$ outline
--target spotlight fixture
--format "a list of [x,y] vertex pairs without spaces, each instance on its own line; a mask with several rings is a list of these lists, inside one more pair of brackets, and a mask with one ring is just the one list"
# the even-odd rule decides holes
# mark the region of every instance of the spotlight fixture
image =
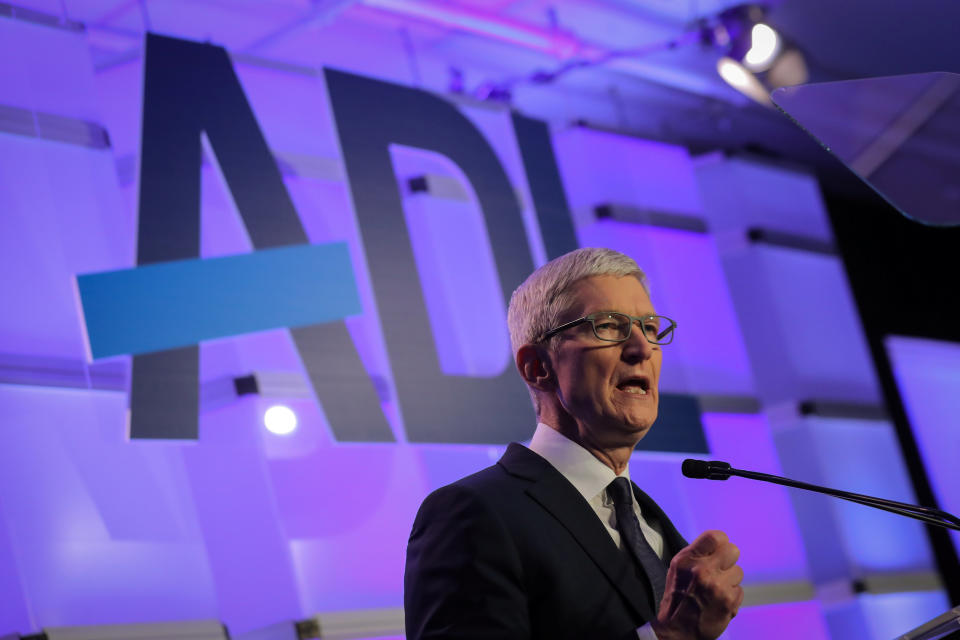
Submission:
[[761,104],[772,106],[769,96],[774,89],[802,84],[809,78],[805,60],[799,49],[791,45],[766,20],[766,10],[763,6],[750,4],[731,7],[720,13],[710,32],[710,41],[726,52],[717,62],[717,72],[729,85]]
[[743,65],[728,56],[724,56],[717,61],[717,70],[719,75],[732,87],[756,101],[762,104],[769,104],[769,90],[762,84],[758,78]]
[[763,23],[756,23],[751,30],[751,46],[744,56],[743,63],[750,71],[761,72],[770,68],[781,48],[781,39],[775,30]]
[[295,411],[284,405],[273,405],[266,410],[264,414],[264,424],[268,431],[277,435],[289,435],[297,428],[297,417]]

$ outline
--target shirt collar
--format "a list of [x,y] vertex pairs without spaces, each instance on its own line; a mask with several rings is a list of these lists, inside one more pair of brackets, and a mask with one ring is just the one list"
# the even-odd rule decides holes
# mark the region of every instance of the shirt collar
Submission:
[[[529,449],[544,458],[568,480],[588,502],[592,500],[606,488],[617,476],[614,471],[581,446],[563,435],[555,429],[543,423],[539,423],[529,445]],[[629,466],[619,476],[629,478]]]

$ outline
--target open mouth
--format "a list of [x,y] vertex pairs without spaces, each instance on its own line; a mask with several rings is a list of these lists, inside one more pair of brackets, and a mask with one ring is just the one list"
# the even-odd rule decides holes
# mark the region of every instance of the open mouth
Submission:
[[649,379],[642,377],[630,377],[620,381],[617,385],[618,389],[627,393],[642,395],[646,395],[649,391]]

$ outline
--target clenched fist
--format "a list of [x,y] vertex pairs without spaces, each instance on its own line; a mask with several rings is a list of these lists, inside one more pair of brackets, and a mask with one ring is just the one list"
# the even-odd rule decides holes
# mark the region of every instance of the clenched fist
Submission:
[[706,531],[691,544],[676,554],[669,567],[664,594],[656,621],[651,624],[659,640],[714,640],[723,632],[740,607],[744,594],[741,584],[744,572],[736,563],[739,557],[739,549],[729,542],[727,535],[721,531]]

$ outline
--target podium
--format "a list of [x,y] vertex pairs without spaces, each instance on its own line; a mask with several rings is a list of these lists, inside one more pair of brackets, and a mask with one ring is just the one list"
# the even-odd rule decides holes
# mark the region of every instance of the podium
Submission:
[[960,605],[912,630],[894,639],[895,640],[933,640],[948,639],[948,633],[950,638],[960,638]]

